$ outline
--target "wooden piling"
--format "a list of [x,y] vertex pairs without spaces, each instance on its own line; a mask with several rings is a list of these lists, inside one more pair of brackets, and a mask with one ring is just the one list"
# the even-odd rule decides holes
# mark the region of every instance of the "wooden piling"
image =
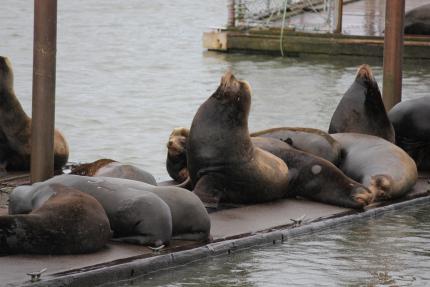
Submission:
[[57,22],[57,0],[34,0],[34,35],[33,58],[32,124],[31,145],[31,183],[45,180],[53,176],[54,172],[54,143],[55,99],[56,61],[56,44]]
[[405,0],[391,0],[386,2],[385,29],[383,61],[383,99],[386,110],[388,111],[396,104],[401,101],[402,85],[402,74],[403,52],[403,27],[405,8]]
[[337,33],[342,33],[342,26],[343,8],[343,0],[336,0],[336,27],[334,32]]

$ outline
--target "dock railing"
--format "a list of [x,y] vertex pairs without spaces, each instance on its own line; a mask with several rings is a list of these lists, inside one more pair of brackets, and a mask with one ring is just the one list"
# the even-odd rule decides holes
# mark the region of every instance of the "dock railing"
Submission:
[[[340,20],[338,16],[339,4],[343,1],[335,0],[228,0],[228,27],[275,27],[292,29],[298,31],[331,32],[335,32],[337,28],[337,24]],[[299,15],[305,12],[312,12],[311,16],[301,17]]]

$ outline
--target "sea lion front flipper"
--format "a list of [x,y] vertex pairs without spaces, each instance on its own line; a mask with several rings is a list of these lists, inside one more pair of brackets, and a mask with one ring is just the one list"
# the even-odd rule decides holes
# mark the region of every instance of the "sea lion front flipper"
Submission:
[[208,211],[212,211],[213,209],[217,209],[220,201],[222,193],[220,189],[217,188],[217,182],[213,176],[205,175],[199,179],[193,191],[201,200]]

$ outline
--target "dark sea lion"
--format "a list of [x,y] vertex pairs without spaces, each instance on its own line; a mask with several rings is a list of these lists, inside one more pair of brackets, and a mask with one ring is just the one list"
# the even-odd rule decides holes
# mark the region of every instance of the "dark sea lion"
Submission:
[[399,103],[390,110],[388,114],[390,120],[394,126],[396,138],[396,144],[408,153],[415,161],[419,170],[430,170],[430,97],[428,96],[405,101]]
[[157,185],[156,181],[153,175],[148,172],[141,169],[135,166],[127,164],[123,164],[113,160],[109,159],[100,159],[90,163],[81,164],[72,168],[71,174],[87,176],[99,176],[121,178],[134,180],[144,182],[153,185]]
[[169,137],[167,145],[168,152],[167,156],[166,165],[167,171],[170,177],[176,181],[180,183],[186,181],[189,176],[187,165],[186,151],[185,151],[187,139],[189,135],[189,129],[181,127],[178,127],[173,130]]
[[324,159],[307,152],[300,151],[279,140],[273,138],[253,137],[252,141],[254,145],[271,153],[284,160],[289,168],[289,183],[287,197],[298,196],[321,202],[349,208],[362,208],[372,202],[375,197],[366,187],[348,177],[332,163]]
[[194,192],[200,197],[207,207],[217,207],[219,202],[240,203],[256,203],[270,201],[284,197],[287,189],[288,181],[288,167],[281,159],[269,153],[254,146],[249,135],[248,124],[248,118],[251,102],[251,88],[247,82],[238,80],[228,71],[223,77],[218,88],[199,108],[192,122],[187,144],[187,152],[188,168],[191,180],[194,186]]
[[423,35],[430,35],[430,4],[426,4],[413,9],[409,11],[405,14],[404,23],[404,34]]
[[350,87],[343,96],[334,113],[330,122],[329,133],[360,133],[378,136],[394,143],[395,139],[394,134],[394,130],[389,120],[384,106],[379,88],[371,70],[368,65],[361,65],[358,70],[354,83]]
[[361,183],[377,195],[376,200],[384,200],[397,198],[409,192],[417,180],[418,175],[416,165],[412,158],[400,148],[393,144],[379,137],[361,134],[349,133],[340,133],[338,134],[332,134],[333,138],[341,144],[343,151],[343,157],[340,169],[348,176]]
[[[0,150],[0,161],[5,166],[6,170],[30,170],[30,159],[31,147],[30,143],[31,137],[31,119],[27,116],[17,98],[14,91],[13,80],[13,73],[12,66],[8,58],[0,56]],[[59,130],[55,129],[54,136],[54,166],[55,170],[59,170],[67,163],[69,151],[68,145],[64,137]]]
[[[115,179],[119,182],[111,182],[108,177],[91,177],[72,175],[60,175],[43,182],[36,183],[31,186],[20,186],[14,189],[10,197],[9,207],[11,212],[25,212],[26,207],[31,209],[37,204],[43,204],[43,200],[49,197],[50,191],[49,186],[52,184],[61,184],[65,186],[72,187],[92,196],[102,205],[109,219],[111,227],[114,232],[115,240],[124,242],[158,246],[169,242],[172,235],[172,216],[169,206],[158,196],[147,190],[151,185],[140,182],[123,179]],[[142,185],[128,186],[120,181],[129,181],[137,183]]]
[[0,254],[28,253],[39,254],[73,254],[94,252],[104,247],[111,236],[109,221],[101,205],[92,197],[73,188],[64,186],[57,184],[46,187],[50,189],[51,195],[42,205],[28,214],[10,215],[6,215],[0,216]]
[[287,143],[293,147],[299,150],[313,154],[327,160],[336,165],[339,163],[341,152],[341,146],[327,133],[318,129],[311,128],[291,127],[280,127],[278,128],[274,128],[251,133],[251,137],[261,137],[277,139]]

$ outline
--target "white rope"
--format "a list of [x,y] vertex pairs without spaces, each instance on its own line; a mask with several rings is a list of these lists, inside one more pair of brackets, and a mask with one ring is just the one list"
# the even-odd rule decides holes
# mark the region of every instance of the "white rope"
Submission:
[[283,17],[281,29],[280,42],[280,48],[281,56],[284,57],[283,44],[283,37],[285,21],[287,8],[288,3],[286,2],[289,0],[284,0],[284,6]]

